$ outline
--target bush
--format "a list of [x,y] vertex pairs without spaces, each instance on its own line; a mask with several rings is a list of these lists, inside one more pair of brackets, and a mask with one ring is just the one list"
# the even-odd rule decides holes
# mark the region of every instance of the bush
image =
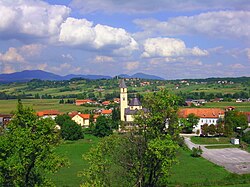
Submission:
[[247,132],[243,135],[242,140],[249,144],[250,144],[250,131]]
[[191,156],[196,157],[200,157],[201,156],[203,151],[202,150],[200,147],[200,146],[197,148],[193,147],[192,149],[192,153]]

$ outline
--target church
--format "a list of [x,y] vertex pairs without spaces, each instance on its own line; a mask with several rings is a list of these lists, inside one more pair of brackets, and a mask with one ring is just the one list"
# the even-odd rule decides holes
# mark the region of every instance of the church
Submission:
[[142,105],[138,98],[135,97],[131,99],[131,100],[128,104],[128,98],[127,87],[123,78],[122,80],[121,78],[120,82],[120,86],[119,84],[120,90],[120,117],[121,121],[128,122],[133,122],[134,120],[134,115],[137,114],[138,111],[142,110],[145,112],[148,110],[144,108],[142,108]]

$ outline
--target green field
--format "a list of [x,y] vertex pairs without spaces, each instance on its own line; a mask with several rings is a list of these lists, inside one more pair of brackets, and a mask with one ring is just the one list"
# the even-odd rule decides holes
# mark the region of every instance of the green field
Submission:
[[230,138],[226,137],[217,137],[219,138],[211,137],[202,137],[192,136],[191,139],[192,142],[196,144],[206,145],[211,144],[230,144]]
[[[212,163],[208,161],[203,158],[197,158],[191,157],[191,151],[184,149],[180,149],[177,156],[179,160],[179,163],[173,166],[169,180],[169,186],[177,187],[186,186],[240,186],[250,186],[250,175],[240,175],[232,174],[228,172],[223,168]],[[71,142],[66,142],[58,147],[57,152],[64,156],[68,157],[71,164],[69,167],[62,168],[58,173],[51,175],[52,180],[54,181],[57,186],[63,187],[78,187],[81,182],[81,178],[77,177],[77,173],[87,168],[87,163],[82,159],[82,155],[86,153],[90,148],[91,146],[95,146],[98,140],[98,139],[92,136],[86,136],[84,140],[73,141]]]
[[[35,111],[47,110],[51,110],[52,109],[57,110],[61,112],[79,111],[83,111],[86,109],[94,109],[94,107],[91,107],[77,106],[74,104],[59,104],[59,99],[22,99],[22,103],[26,106],[32,107]],[[17,101],[18,100],[0,100],[0,113],[2,113],[6,114],[10,113],[16,109]]]
[[250,111],[250,102],[243,102],[239,103],[235,102],[209,102],[207,103],[203,106],[200,107],[207,108],[220,108],[224,109],[229,106],[232,106],[236,108],[236,110],[241,111]]
[[82,155],[86,153],[92,146],[95,146],[98,140],[95,136],[85,135],[85,138],[81,140],[75,141],[67,141],[65,142],[56,149],[57,153],[63,156],[68,158],[70,165],[67,167],[63,168],[56,173],[51,175],[51,178],[54,183],[59,187],[74,187],[79,186],[81,182],[81,178],[77,176],[78,172],[83,170],[83,169],[87,168],[87,162],[82,159]]

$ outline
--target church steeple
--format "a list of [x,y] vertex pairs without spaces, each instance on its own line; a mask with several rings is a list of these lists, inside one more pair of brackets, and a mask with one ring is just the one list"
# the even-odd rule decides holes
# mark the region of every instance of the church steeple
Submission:
[[121,79],[120,82],[120,86],[119,84],[120,90],[120,117],[121,121],[125,121],[125,110],[128,106],[127,88],[126,84],[125,83],[124,79]]

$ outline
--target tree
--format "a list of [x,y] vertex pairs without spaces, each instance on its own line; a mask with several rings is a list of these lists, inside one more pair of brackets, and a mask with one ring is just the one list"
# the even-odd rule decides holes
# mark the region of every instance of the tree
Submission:
[[4,134],[0,136],[0,186],[51,186],[53,185],[47,177],[48,172],[54,172],[64,165],[64,160],[54,153],[54,147],[60,143],[60,134],[55,132],[55,122],[51,119],[38,119],[35,113],[32,109],[23,107],[21,101],[18,102],[17,110],[14,115],[14,116],[8,125],[8,129],[4,131]]
[[84,137],[82,127],[76,123],[77,122],[71,120],[70,116],[69,116],[65,114],[61,115],[58,115],[55,119],[56,123],[61,127],[61,135],[63,139],[68,140],[76,140],[80,139]]
[[188,115],[186,119],[182,119],[181,122],[183,126],[183,132],[188,133],[192,133],[194,127],[197,126],[197,125],[199,121],[199,117],[195,116],[196,115],[192,113]]
[[225,113],[224,126],[224,134],[227,136],[232,136],[234,132],[238,131],[239,134],[242,135],[243,130],[247,128],[248,125],[247,118],[243,113],[235,111],[229,111]]
[[111,121],[108,117],[104,116],[99,116],[97,119],[96,123],[93,130],[93,134],[96,136],[100,137],[104,137],[109,135],[113,133],[111,126]]
[[216,134],[216,128],[214,124],[212,124],[208,126],[208,133],[213,136],[214,135]]
[[145,96],[143,105],[148,108],[147,112],[140,111],[142,112],[135,116],[134,127],[129,130],[131,131],[121,135],[113,135],[106,137],[85,157],[89,161],[90,167],[88,170],[83,172],[84,179],[85,183],[81,186],[143,186],[162,186],[166,183],[171,167],[176,161],[175,155],[178,148],[177,141],[180,130],[177,116],[178,104],[178,98],[170,94],[165,90],[160,90],[162,91],[153,94],[149,94]]
[[209,127],[208,124],[203,124],[205,125],[202,125],[201,129],[202,127],[202,135],[207,136],[208,136],[209,131]]

